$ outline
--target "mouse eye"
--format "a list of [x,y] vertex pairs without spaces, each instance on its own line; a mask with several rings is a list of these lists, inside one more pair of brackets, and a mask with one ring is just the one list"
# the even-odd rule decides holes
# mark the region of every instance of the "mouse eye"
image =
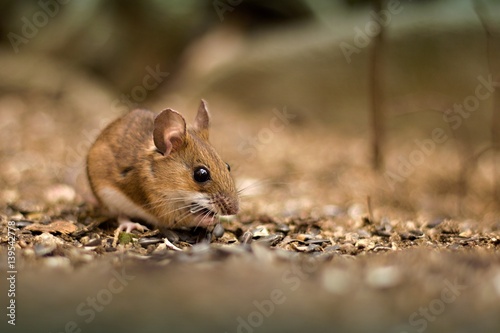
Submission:
[[203,183],[206,182],[211,179],[209,170],[205,167],[202,166],[200,167],[195,168],[193,175],[194,180],[199,183]]
[[229,172],[231,171],[231,168],[229,164],[227,162],[226,165]]

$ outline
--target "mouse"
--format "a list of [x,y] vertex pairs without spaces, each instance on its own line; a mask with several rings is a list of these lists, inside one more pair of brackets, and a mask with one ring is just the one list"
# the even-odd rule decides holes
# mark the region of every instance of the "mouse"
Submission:
[[135,109],[111,123],[101,132],[89,150],[87,158],[87,174],[91,189],[100,204],[105,207],[108,214],[117,218],[119,225],[117,230],[129,232],[136,229],[140,231],[147,229],[143,224],[132,221],[138,219],[155,226],[168,228],[199,227],[209,228],[218,224],[219,216],[236,215],[239,209],[239,197],[229,166],[219,155],[209,141],[210,116],[206,102],[202,100],[192,125],[187,126],[185,119],[178,111],[168,108],[155,115],[153,111],[142,109]]

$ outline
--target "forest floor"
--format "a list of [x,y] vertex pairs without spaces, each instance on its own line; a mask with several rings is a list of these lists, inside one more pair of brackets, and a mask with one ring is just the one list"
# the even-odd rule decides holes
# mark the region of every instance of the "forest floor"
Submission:
[[[261,118],[233,112],[220,97],[207,98],[213,107],[213,142],[231,165],[239,188],[245,188],[239,215],[223,219],[218,229],[161,230],[151,226],[148,232],[115,235],[116,221],[105,216],[98,207],[91,206],[79,189],[85,180],[83,161],[89,145],[101,127],[102,113],[111,102],[80,82],[71,88],[80,92],[59,97],[43,92],[5,94],[0,100],[0,178],[3,187],[0,193],[0,239],[2,258],[0,266],[10,280],[8,287],[16,292],[0,291],[3,310],[14,300],[16,330],[3,319],[1,332],[157,331],[190,332],[293,332],[316,331],[385,332],[496,332],[500,327],[500,221],[491,192],[490,163],[479,162],[477,171],[468,178],[466,193],[458,196],[460,163],[450,142],[424,158],[424,162],[405,168],[395,156],[410,156],[414,144],[387,146],[387,169],[393,173],[373,173],[368,162],[368,142],[364,139],[335,133],[327,126],[320,127],[296,122],[264,139],[262,132],[276,112],[269,110]],[[183,251],[174,251],[165,246],[165,236]],[[255,155],[240,149],[253,141]],[[187,110],[187,119],[195,114]],[[170,106],[161,104],[155,110]]]

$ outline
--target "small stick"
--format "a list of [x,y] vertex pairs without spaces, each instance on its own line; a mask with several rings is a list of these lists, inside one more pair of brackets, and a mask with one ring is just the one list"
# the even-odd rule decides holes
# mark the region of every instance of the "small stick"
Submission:
[[[384,115],[382,95],[383,95],[382,86],[382,54],[384,34],[384,25],[380,25],[380,31],[374,38],[370,61],[369,78],[369,83],[371,95],[371,134],[372,156],[372,168],[377,171],[380,171],[384,165],[384,155],[383,157],[382,147],[384,143],[384,129],[385,115]],[[374,8],[376,12],[380,12],[384,7],[384,0],[374,0]]]
[[372,209],[371,198],[370,196],[367,196],[367,203],[368,215],[371,223],[374,223],[374,218]]
[[96,228],[103,223],[109,219],[106,217],[102,217],[100,218],[94,219],[90,224],[84,227],[83,228],[72,233],[71,232],[71,236],[76,237],[80,237],[86,233],[90,232],[91,231]]
[[[500,143],[500,94],[497,89],[492,92],[493,96],[493,102],[491,124],[491,143],[493,151],[494,180],[493,189],[493,200],[498,204],[500,200],[500,178],[497,165],[496,167],[496,158],[499,151]],[[500,70],[496,66],[496,60],[499,55],[495,55],[495,49],[494,30],[485,15],[486,10],[482,1],[476,0],[474,3],[474,8],[475,12],[478,17],[486,36],[486,52],[488,68],[494,79],[500,78]]]

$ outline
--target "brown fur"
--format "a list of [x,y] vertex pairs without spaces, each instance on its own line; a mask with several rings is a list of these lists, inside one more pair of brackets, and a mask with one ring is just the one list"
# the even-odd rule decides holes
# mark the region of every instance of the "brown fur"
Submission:
[[[87,163],[88,176],[93,192],[102,203],[116,213],[121,213],[119,208],[114,208],[100,196],[99,192],[104,188],[112,189],[119,192],[158,220],[148,222],[157,223],[168,227],[175,225],[192,225],[188,210],[178,208],[188,205],[192,195],[203,194],[213,202],[217,213],[221,215],[230,215],[238,212],[238,199],[235,187],[226,165],[208,141],[208,113],[202,103],[193,127],[188,127],[181,137],[182,145],[174,144],[172,151],[164,155],[153,141],[153,131],[155,131],[155,115],[151,111],[135,110],[113,122],[103,131],[89,151]],[[197,183],[193,178],[193,169],[199,166],[206,166],[210,171],[212,179],[205,183]],[[168,123],[156,124],[163,127],[172,125]],[[179,114],[170,109],[163,112],[173,112],[184,120]],[[165,134],[165,141],[173,139]],[[173,140],[178,140],[179,136],[174,135]],[[175,198],[186,198],[179,201]],[[165,133],[169,132],[167,127]]]

